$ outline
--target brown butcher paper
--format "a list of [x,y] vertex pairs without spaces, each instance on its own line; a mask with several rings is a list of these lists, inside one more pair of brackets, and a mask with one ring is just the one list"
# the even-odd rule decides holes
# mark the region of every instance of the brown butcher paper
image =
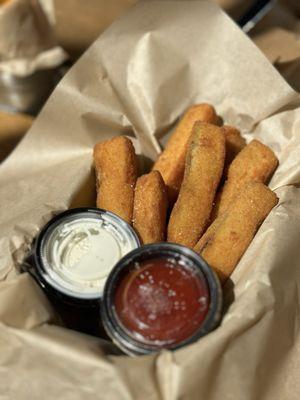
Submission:
[[[299,98],[257,48],[215,4],[203,1],[146,1],[138,4],[110,27],[83,55],[58,86],[28,133],[13,153],[0,167],[0,359],[1,399],[66,399],[219,400],[239,399],[244,400],[298,400],[300,395],[300,311],[300,119]],[[69,207],[95,205],[95,184],[92,165],[92,150],[95,143],[120,134],[132,137],[139,153],[141,164],[145,166],[157,157],[160,147],[188,105],[200,102],[211,102],[226,122],[239,128],[247,140],[256,137],[271,147],[279,158],[280,164],[269,185],[279,197],[279,203],[264,222],[232,276],[232,283],[225,288],[225,313],[221,326],[198,342],[174,352],[164,351],[158,354],[134,358],[112,355],[103,340],[71,331],[56,325],[54,312],[41,290],[28,274],[19,274],[18,269],[35,236],[52,215]]]

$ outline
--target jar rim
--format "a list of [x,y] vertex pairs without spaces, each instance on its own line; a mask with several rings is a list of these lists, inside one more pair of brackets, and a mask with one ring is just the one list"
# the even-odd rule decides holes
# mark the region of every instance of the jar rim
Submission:
[[58,214],[48,221],[41,230],[35,242],[33,254],[34,268],[38,280],[42,287],[49,290],[53,293],[70,302],[82,302],[100,300],[102,297],[101,291],[95,288],[95,292],[87,293],[81,293],[67,289],[54,279],[49,274],[43,260],[43,249],[47,240],[56,227],[63,223],[67,219],[73,216],[75,217],[81,214],[86,214],[86,217],[93,219],[93,215],[100,217],[104,216],[112,221],[128,234],[134,246],[139,247],[140,243],[138,236],[129,224],[117,215],[109,211],[103,209],[91,207],[81,207],[79,208],[69,209]]
[[[167,347],[168,350],[175,350],[191,343],[202,337],[217,327],[220,322],[223,302],[222,297],[222,289],[218,277],[205,260],[191,249],[181,245],[173,243],[161,242],[162,243],[148,244],[133,250],[122,258],[111,271],[105,283],[101,305],[101,317],[103,325],[108,335],[116,345],[129,355],[141,355],[148,354],[159,351],[164,348],[156,345],[146,344],[135,339],[127,333],[115,314],[113,303],[115,290],[121,277],[131,270],[133,263],[159,257],[161,258],[179,256],[191,262],[195,268],[199,270],[205,279],[208,289],[210,298],[208,311],[203,321],[194,334],[179,342]],[[188,264],[186,268],[191,268]]]

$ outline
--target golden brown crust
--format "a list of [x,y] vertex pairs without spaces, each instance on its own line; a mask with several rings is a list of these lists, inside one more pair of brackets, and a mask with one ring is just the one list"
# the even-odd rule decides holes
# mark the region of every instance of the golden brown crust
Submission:
[[214,219],[226,211],[226,210],[243,187],[246,184],[250,182],[259,182],[266,183],[277,168],[278,162],[277,158],[271,149],[257,140],[252,140],[234,159],[229,167],[227,180],[218,194],[216,198],[212,219]]
[[168,203],[166,187],[160,173],[157,171],[153,171],[138,178],[135,189],[133,216],[133,226],[138,234],[143,244],[159,242],[164,241],[166,236],[166,219]]
[[226,153],[224,166],[223,177],[226,178],[230,164],[240,151],[246,146],[246,142],[245,140],[241,135],[239,130],[232,126],[226,125],[223,126],[223,130],[225,137],[225,141]]
[[214,124],[217,123],[217,116],[215,110],[210,104],[202,104],[194,105],[188,109],[180,121],[176,129],[170,138],[165,149],[161,154],[152,169],[160,172],[164,180],[168,190],[168,195],[170,203],[174,204],[178,195],[184,174],[185,160],[187,150],[187,146],[192,130],[193,126],[196,121],[200,121]]
[[256,182],[251,182],[244,186],[240,193],[235,199],[226,212],[219,216],[207,230],[195,247],[194,250],[199,253],[216,272],[223,284],[226,281],[233,271],[242,256],[251,242],[258,228],[278,201],[276,194],[263,184]]
[[132,217],[134,193],[134,188],[137,177],[137,162],[134,148],[131,140],[124,136],[119,136],[112,139],[96,144],[94,148],[94,160],[97,183],[97,207],[113,212],[131,224]]
[[184,177],[177,201],[171,213],[168,229],[168,241],[182,244],[190,247],[194,247],[207,225],[211,211],[214,197],[222,174],[225,156],[225,138],[221,128],[214,125],[199,122],[195,122],[187,153]]

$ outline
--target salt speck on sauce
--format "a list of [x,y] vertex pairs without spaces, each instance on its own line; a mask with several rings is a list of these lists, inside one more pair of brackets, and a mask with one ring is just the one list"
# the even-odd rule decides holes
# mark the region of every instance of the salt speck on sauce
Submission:
[[209,304],[209,294],[206,282],[194,272],[175,262],[171,263],[165,259],[159,259],[139,263],[140,274],[135,270],[124,278],[116,291],[115,302],[116,314],[128,331],[132,331],[134,336],[146,341],[152,340],[161,342],[176,343],[187,338],[200,327],[207,313]]

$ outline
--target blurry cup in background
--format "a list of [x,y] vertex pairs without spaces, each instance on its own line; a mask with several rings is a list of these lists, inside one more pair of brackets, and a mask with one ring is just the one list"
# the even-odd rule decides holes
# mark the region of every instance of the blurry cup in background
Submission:
[[65,51],[57,45],[53,30],[40,4],[37,0],[0,0],[0,109],[22,112],[37,113],[40,108],[49,95],[56,84],[60,65],[68,58]]

